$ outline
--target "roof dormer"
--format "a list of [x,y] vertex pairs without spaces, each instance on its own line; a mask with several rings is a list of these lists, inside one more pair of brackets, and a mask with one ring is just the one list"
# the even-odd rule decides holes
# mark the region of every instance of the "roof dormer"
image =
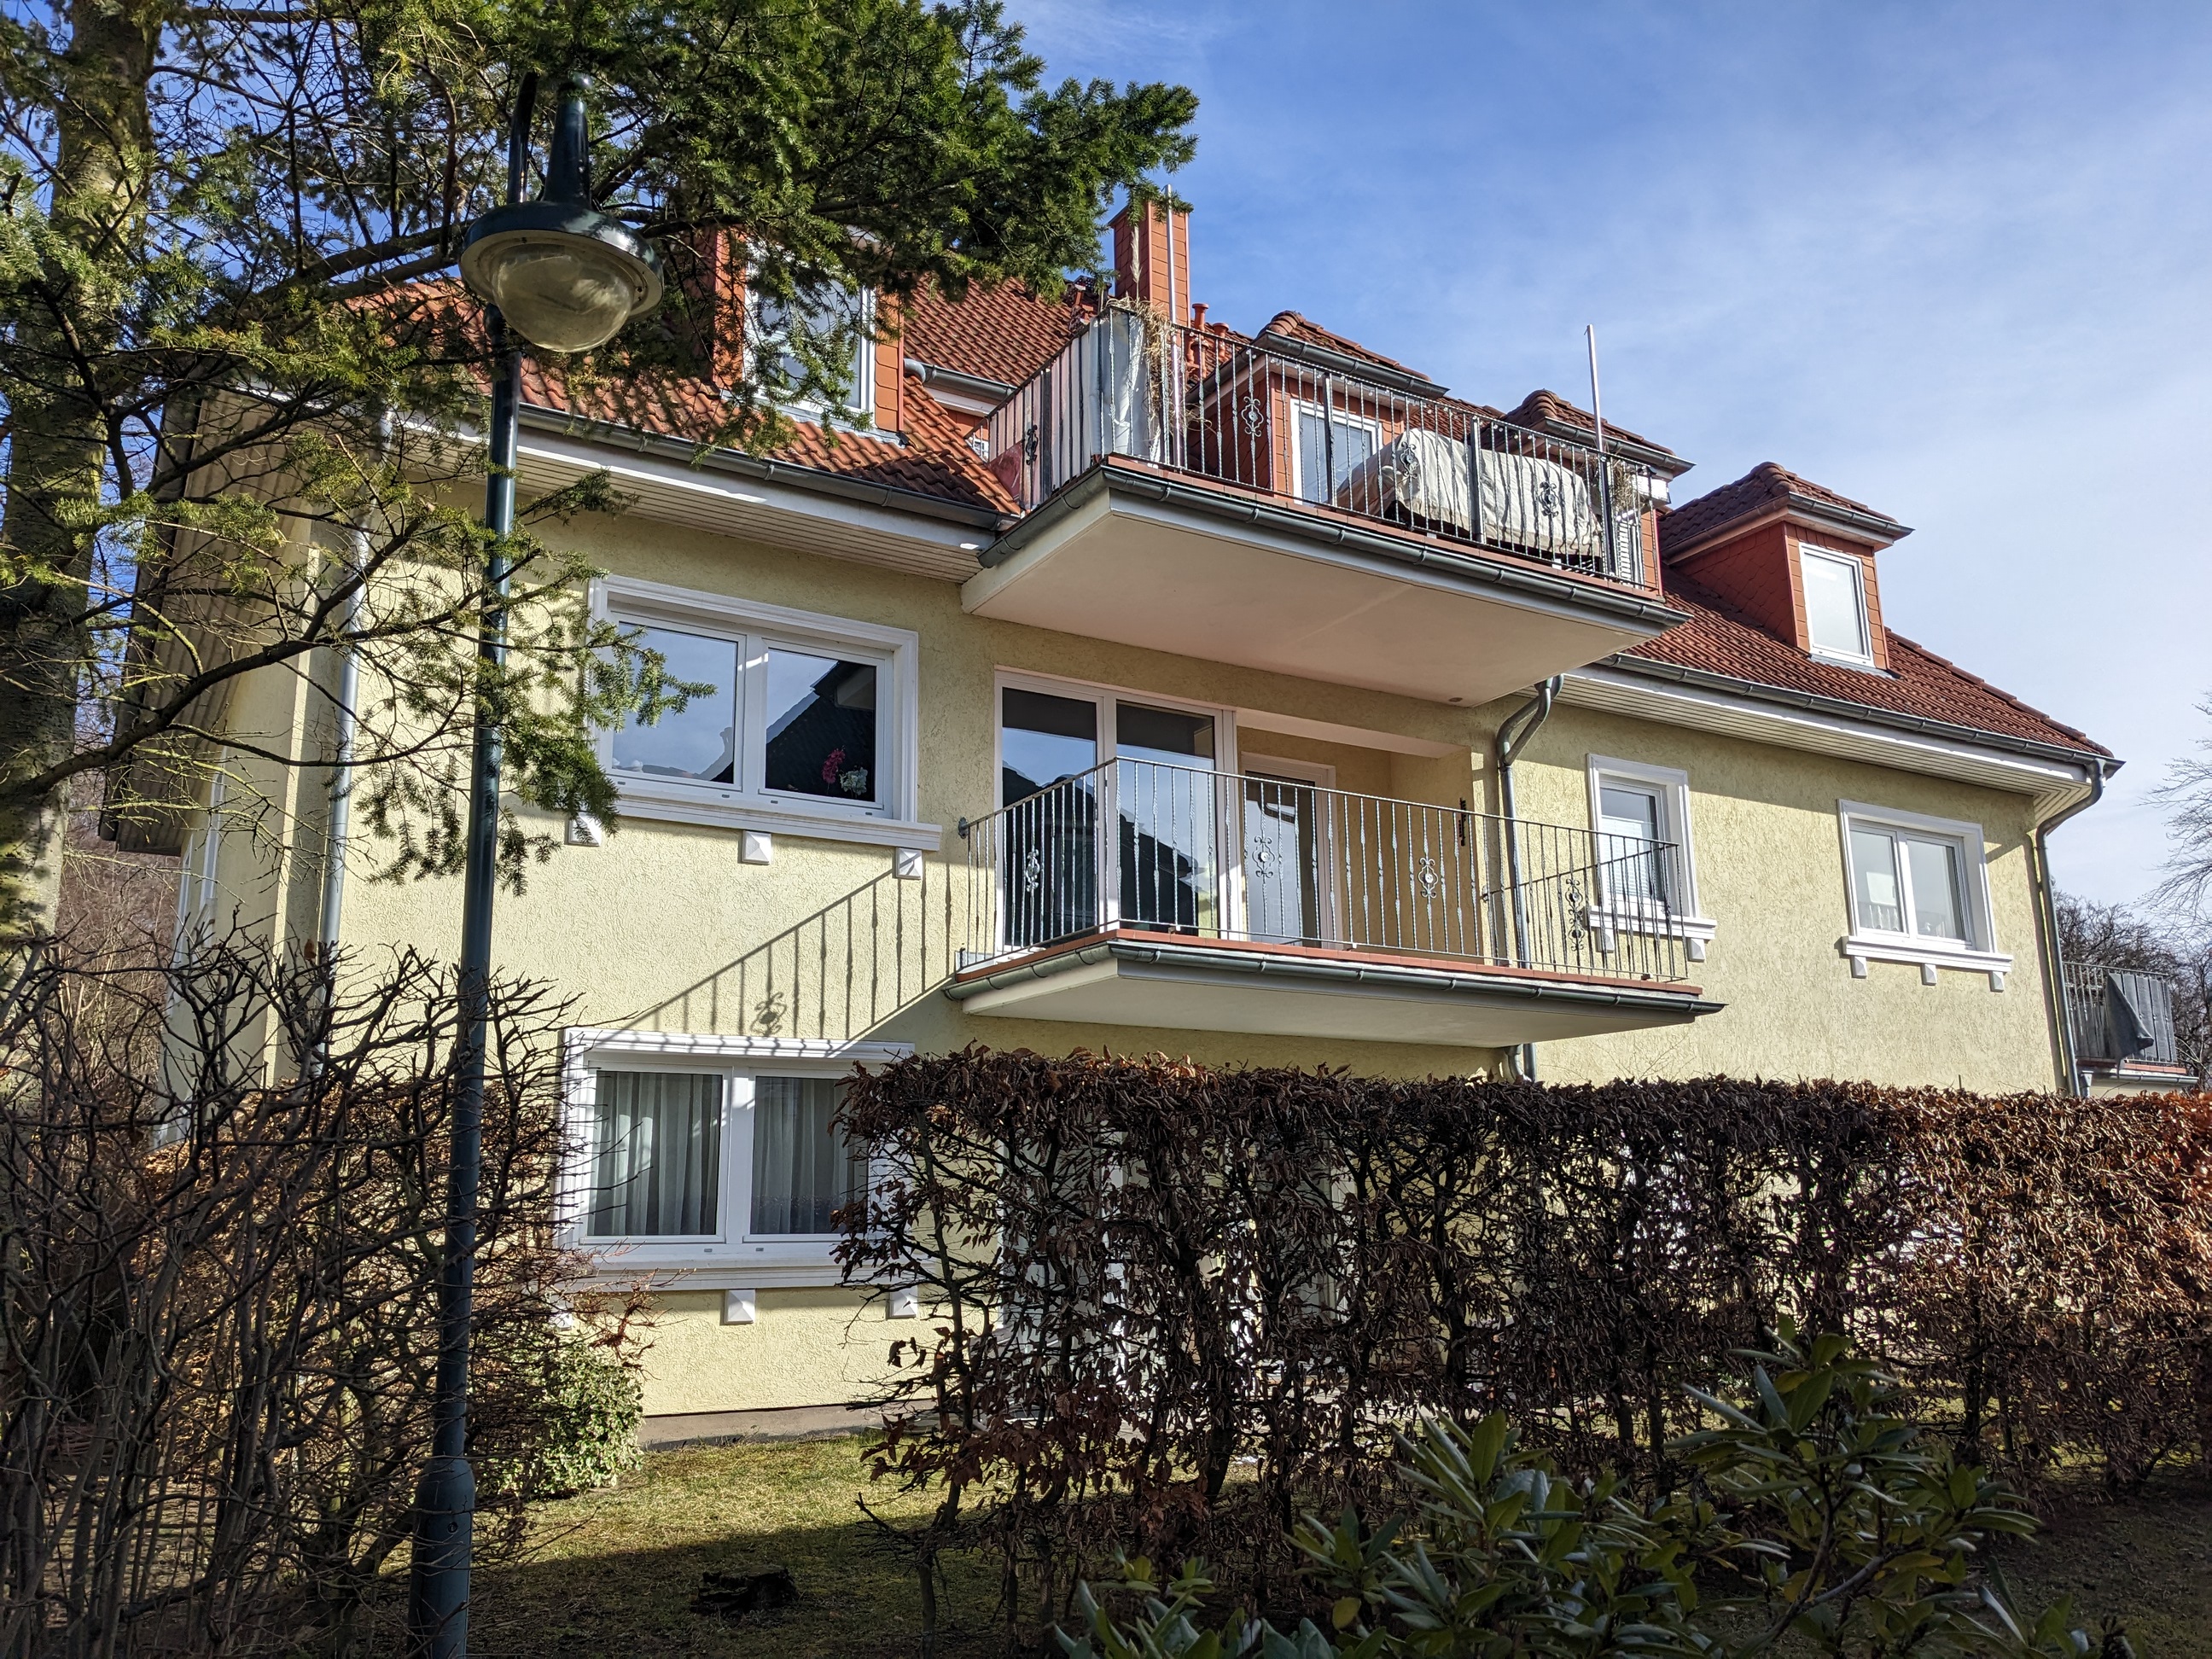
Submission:
[[1881,618],[1875,556],[1911,531],[1899,521],[1768,462],[1737,481],[1682,505],[1661,519],[1660,539],[1663,564],[1723,599],[1776,636],[1817,659],[1875,672],[1889,670],[1887,639]]

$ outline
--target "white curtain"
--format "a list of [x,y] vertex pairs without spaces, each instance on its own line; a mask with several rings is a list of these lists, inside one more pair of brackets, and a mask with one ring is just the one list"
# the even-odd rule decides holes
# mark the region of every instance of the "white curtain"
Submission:
[[597,1073],[595,1159],[588,1235],[594,1237],[628,1238],[711,1235],[717,1230],[723,1079],[717,1073],[600,1071]]
[[857,1198],[863,1185],[860,1165],[851,1158],[832,1123],[838,1104],[839,1082],[832,1078],[761,1077],[755,1081],[751,1232],[757,1235],[824,1234],[835,1231],[834,1212]]

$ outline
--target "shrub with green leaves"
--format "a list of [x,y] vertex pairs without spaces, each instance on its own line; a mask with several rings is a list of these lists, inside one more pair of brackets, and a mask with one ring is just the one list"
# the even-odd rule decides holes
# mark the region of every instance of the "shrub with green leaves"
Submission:
[[1698,1394],[1710,1424],[1674,1447],[1694,1475],[1684,1492],[1654,1504],[1637,1503],[1611,1475],[1577,1485],[1558,1478],[1497,1413],[1471,1426],[1432,1419],[1400,1440],[1397,1471],[1409,1507],[1376,1527],[1349,1510],[1333,1528],[1309,1517],[1297,1538],[1316,1601],[1328,1600],[1328,1631],[1309,1618],[1290,1634],[1238,1614],[1210,1623],[1205,1609],[1214,1588],[1199,1561],[1164,1583],[1145,1559],[1124,1560],[1122,1583],[1103,1604],[1084,1585],[1078,1596],[1085,1629],[1059,1639],[1079,1659],[1492,1659],[1526,1655],[1747,1659],[1769,1653],[1859,1659],[2038,1659],[2130,1653],[2118,1628],[2094,1638],[2074,1626],[2065,1601],[2032,1615],[2018,1612],[1999,1571],[1979,1559],[1991,1534],[2027,1534],[2035,1524],[2014,1498],[1901,1416],[1894,1384],[1834,1335],[1803,1340],[1785,1323],[1768,1352],[1752,1355],[1751,1389],[1741,1401]]
[[488,1460],[480,1477],[488,1487],[531,1500],[563,1497],[613,1485],[621,1474],[641,1467],[642,1456],[635,1437],[642,1414],[641,1388],[634,1370],[604,1343],[577,1333],[548,1340],[520,1362],[528,1370],[538,1408],[533,1435],[507,1455]]

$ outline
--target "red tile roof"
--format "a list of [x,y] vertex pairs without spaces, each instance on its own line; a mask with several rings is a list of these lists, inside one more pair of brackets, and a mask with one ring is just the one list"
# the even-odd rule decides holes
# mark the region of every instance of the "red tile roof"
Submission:
[[[1672,572],[1664,597],[1690,620],[1626,656],[2102,757],[2110,753],[2085,736],[1893,632],[1888,634],[1890,674],[1869,673],[1815,660],[1763,629],[1716,594]],[[972,427],[936,403],[916,378],[908,377],[902,442],[852,433],[829,436],[818,425],[801,422],[775,457],[842,477],[863,478],[1011,515],[1017,505],[967,441]],[[902,343],[906,354],[943,368],[1017,385],[1027,380],[1060,349],[1081,301],[1043,302],[1017,289],[975,290],[957,307],[927,294],[910,306]],[[569,392],[557,370],[526,359],[526,400],[677,437],[695,438],[719,425],[724,412],[718,393],[702,380],[675,375],[597,385]],[[1662,547],[1793,499],[1875,518],[1904,535],[1905,527],[1869,507],[1770,464],[1662,517]],[[1402,366],[1311,324],[1296,313],[1281,313],[1268,331],[1401,370]],[[1506,418],[1528,424],[1533,416],[1587,427],[1589,416],[1557,394],[1535,392]]]
[[[1501,417],[1508,423],[1540,431],[1548,425],[1562,426],[1595,435],[1595,424],[1593,416],[1558,394],[1544,389],[1533,390],[1519,404]],[[1608,435],[1668,456],[1676,453],[1668,448],[1608,420],[1606,429]]]
[[1017,286],[972,287],[958,305],[949,302],[933,285],[924,287],[906,306],[901,328],[901,346],[905,355],[932,365],[1012,386],[1023,385],[1053,359],[1073,333],[1088,307],[1085,295],[1073,284],[1060,300],[1045,301]]
[[2081,733],[1894,632],[1888,631],[1890,673],[1867,672],[1817,660],[1769,634],[1711,591],[1670,572],[1666,585],[1666,599],[1691,616],[1688,622],[1625,654],[1760,684],[1832,698],[1978,731],[2106,757],[2108,750]]
[[[916,378],[906,380],[904,434],[879,435],[854,432],[829,434],[817,422],[793,419],[790,441],[767,452],[775,459],[845,477],[866,480],[1007,514],[1018,510],[1014,500],[967,441],[971,427],[937,404]],[[702,378],[676,375],[637,376],[571,390],[557,366],[525,358],[525,402],[691,441],[716,429],[727,416],[718,392]]]
[[1870,528],[1892,541],[1909,533],[1908,527],[1879,511],[1796,475],[1772,462],[1764,462],[1741,478],[1679,506],[1660,520],[1662,550],[1669,553],[1703,539],[1718,528],[1795,502],[1802,507],[1828,507],[1876,521]]

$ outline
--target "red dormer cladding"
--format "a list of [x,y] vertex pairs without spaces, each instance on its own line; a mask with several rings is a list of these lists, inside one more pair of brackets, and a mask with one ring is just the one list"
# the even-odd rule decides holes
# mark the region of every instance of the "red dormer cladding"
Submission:
[[[1881,620],[1876,555],[1911,531],[1897,520],[1768,462],[1736,481],[1670,511],[1659,520],[1659,544],[1665,568],[1716,597],[1806,655],[1891,672],[1889,640]],[[1856,597],[1861,634],[1855,650],[1838,633],[1838,616]]]

